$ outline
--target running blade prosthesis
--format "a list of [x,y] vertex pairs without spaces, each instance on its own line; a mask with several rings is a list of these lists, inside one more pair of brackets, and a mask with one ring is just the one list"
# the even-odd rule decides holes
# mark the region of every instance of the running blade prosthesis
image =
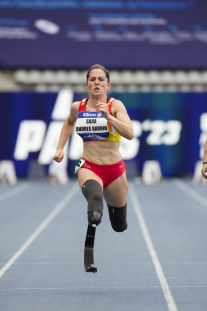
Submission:
[[84,256],[84,263],[85,271],[87,272],[91,272],[95,273],[97,272],[97,268],[94,265],[93,249],[95,237],[96,227],[96,225],[92,225],[92,227],[89,223],[88,226],[85,243]]

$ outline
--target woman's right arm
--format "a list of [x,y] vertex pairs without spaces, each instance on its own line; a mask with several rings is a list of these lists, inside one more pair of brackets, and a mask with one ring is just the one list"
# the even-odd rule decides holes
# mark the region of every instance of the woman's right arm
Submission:
[[73,131],[75,123],[76,122],[79,109],[79,106],[80,102],[74,102],[71,106],[71,110],[69,115],[65,121],[64,123],[61,131],[59,140],[55,155],[54,155],[53,159],[57,162],[61,162],[62,161],[64,156],[64,152],[63,149],[67,141],[71,135]]

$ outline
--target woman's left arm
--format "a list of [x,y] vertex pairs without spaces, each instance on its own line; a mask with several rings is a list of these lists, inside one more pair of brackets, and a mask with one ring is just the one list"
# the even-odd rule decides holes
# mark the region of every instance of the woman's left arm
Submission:
[[113,117],[108,111],[108,105],[99,101],[97,105],[96,104],[96,108],[98,112],[102,112],[103,115],[107,120],[115,129],[121,136],[126,138],[127,139],[131,140],[134,136],[134,132],[132,124],[125,107],[121,101],[117,100],[113,102],[112,111]]

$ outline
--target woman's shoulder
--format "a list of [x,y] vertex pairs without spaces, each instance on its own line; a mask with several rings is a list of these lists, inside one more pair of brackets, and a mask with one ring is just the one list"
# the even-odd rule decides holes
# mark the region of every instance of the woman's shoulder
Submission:
[[73,102],[73,104],[71,106],[72,109],[79,110],[80,105],[83,106],[81,105],[85,105],[88,98],[84,98],[86,99],[83,99],[80,101]]
[[115,115],[115,118],[118,112],[122,112],[125,113],[126,111],[126,109],[123,103],[122,102],[122,101],[115,99],[112,104],[111,107],[111,111],[114,117]]
[[79,108],[81,101],[75,101],[77,102],[73,102],[73,104],[71,106],[71,113],[77,115],[77,114],[79,110]]
[[123,102],[117,99],[114,99],[114,97],[111,103],[113,108],[115,109],[119,109],[125,105],[122,103]]
[[71,106],[71,110],[72,108],[76,110],[79,109],[79,108],[81,101],[77,101],[73,102],[73,104]]

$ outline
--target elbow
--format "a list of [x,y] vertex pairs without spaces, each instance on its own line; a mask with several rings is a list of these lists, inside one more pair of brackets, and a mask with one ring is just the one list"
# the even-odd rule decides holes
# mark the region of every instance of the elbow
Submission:
[[134,135],[131,135],[129,138],[129,140],[132,140],[134,137]]
[[132,140],[134,137],[134,131],[133,130],[131,131],[130,132],[127,138],[129,139],[127,140]]

